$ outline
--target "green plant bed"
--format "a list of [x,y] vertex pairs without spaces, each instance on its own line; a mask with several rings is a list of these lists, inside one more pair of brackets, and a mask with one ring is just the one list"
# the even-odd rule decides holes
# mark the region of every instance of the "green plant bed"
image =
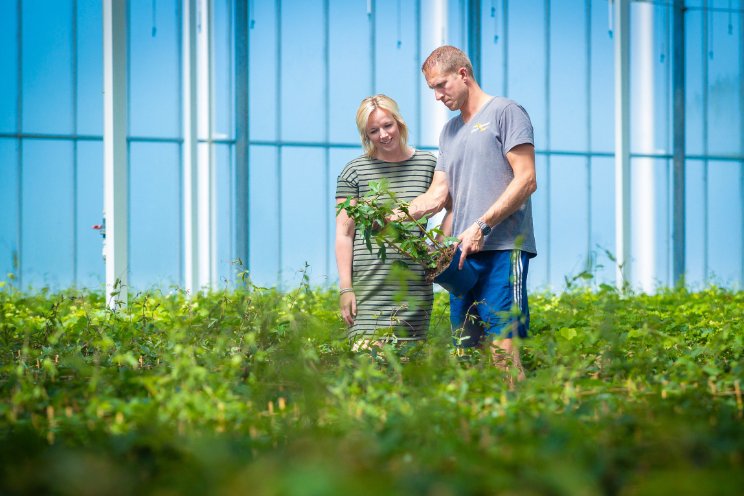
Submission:
[[30,295],[6,288],[0,292],[0,480],[1,494],[566,494],[740,494],[744,484],[744,425],[741,389],[744,381],[744,293],[713,288],[700,292],[668,291],[653,295],[621,295],[610,289],[532,295],[532,336],[521,343],[528,379],[510,390],[507,379],[476,351],[459,357],[450,346],[446,294],[437,294],[429,342],[423,345],[391,346],[362,353],[352,353],[336,308],[336,293],[302,287],[287,293],[253,287],[189,298],[182,292],[137,294],[126,309],[108,310],[101,294],[68,291]]

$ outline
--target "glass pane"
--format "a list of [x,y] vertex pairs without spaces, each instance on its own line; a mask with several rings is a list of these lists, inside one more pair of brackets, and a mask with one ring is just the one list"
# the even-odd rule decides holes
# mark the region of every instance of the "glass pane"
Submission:
[[292,147],[282,149],[281,191],[282,203],[280,223],[281,229],[282,283],[285,288],[295,288],[301,283],[306,264],[308,264],[307,274],[312,284],[325,284],[328,271],[326,265],[326,255],[328,250],[326,234],[330,193],[325,196],[324,161],[324,151],[320,148],[306,148]]
[[77,130],[79,134],[100,136],[103,132],[103,63],[102,2],[77,2],[78,29],[77,58],[78,69],[77,80],[78,90],[77,115]]
[[320,141],[324,139],[324,121],[326,113],[324,106],[324,90],[326,82],[324,75],[324,20],[322,0],[285,0],[281,2],[282,22],[281,61],[281,135],[284,140],[311,141]]
[[669,141],[670,91],[671,79],[669,64],[667,58],[668,47],[666,43],[666,35],[669,24],[667,6],[656,6],[649,3],[633,3],[631,9],[631,30],[635,34],[631,35],[630,46],[631,151],[635,153],[661,153],[671,149]]
[[180,200],[181,183],[179,146],[174,144],[134,142],[130,144],[130,174],[129,209],[130,285],[137,290],[153,287],[164,287],[181,284],[181,275],[182,241],[181,230],[182,220]]
[[704,194],[705,184],[705,167],[702,161],[694,160],[687,160],[686,165],[686,213],[685,217],[686,263],[686,281],[691,288],[701,289],[705,282],[705,228],[706,210]]
[[0,139],[0,209],[3,213],[0,217],[0,281],[6,280],[8,272],[18,275],[19,241],[18,237],[19,217],[19,183],[17,159],[18,155],[18,141],[13,139]]
[[4,74],[0,79],[0,132],[15,132],[17,128],[18,68],[17,41],[17,2],[4,2],[3,11],[0,17],[0,74]]
[[686,153],[698,155],[703,153],[703,87],[704,77],[703,62],[707,55],[703,54],[703,37],[702,22],[704,18],[698,10],[688,10],[685,16],[685,32],[686,38],[685,43],[688,48],[685,52],[685,113],[686,135]]
[[232,0],[221,0],[213,2],[213,26],[211,31],[213,38],[213,54],[214,112],[213,130],[217,138],[233,138],[232,113],[234,107],[233,84],[234,80],[232,43],[234,39],[233,33]]
[[235,225],[234,206],[232,146],[228,145],[214,145],[216,161],[215,168],[215,196],[214,200],[215,206],[216,252],[217,264],[216,273],[220,284],[233,281],[235,272],[234,259],[234,235],[233,226]]
[[[548,204],[550,180],[548,174],[547,159],[545,155],[539,154],[536,158],[536,173],[538,188],[532,196],[533,223],[538,256],[531,259],[528,272],[529,282],[528,289],[532,291],[538,289],[549,289],[551,285],[548,269],[551,261],[551,241],[549,237],[549,226],[551,205]],[[562,280],[560,280],[558,288],[562,287]]]
[[135,136],[162,137],[180,137],[180,84],[179,11],[175,0],[160,0],[156,2],[129,2],[130,9],[129,44],[129,63],[130,135]]
[[402,2],[398,0],[377,0],[375,4],[376,10],[375,20],[376,26],[375,67],[376,75],[375,93],[384,93],[397,101],[404,119],[409,125],[411,133],[408,141],[414,141],[417,134],[417,92],[419,81],[423,76],[416,61],[416,35],[415,2]]
[[278,158],[277,147],[253,146],[250,149],[250,178],[249,183],[250,233],[249,237],[250,245],[250,276],[253,282],[261,286],[276,286],[279,279],[279,224],[280,220],[279,215],[281,210],[279,193]]
[[103,241],[98,231],[90,228],[94,225],[101,223],[103,210],[103,147],[102,142],[82,141],[77,144],[77,182],[76,189],[77,201],[76,210],[77,265],[76,282],[79,287],[100,288],[105,282],[105,265],[102,255]]
[[480,85],[489,95],[502,95],[506,94],[504,67],[504,49],[506,45],[504,25],[504,2],[495,0],[482,1],[481,24],[482,41],[481,46],[481,78]]
[[554,146],[551,142],[547,144],[545,96],[546,89],[545,84],[546,59],[545,48],[545,8],[543,0],[524,0],[509,3],[509,81],[508,85],[509,93],[508,97],[514,99],[527,110],[534,126],[534,136],[536,148],[541,149]]
[[550,51],[551,55],[550,102],[550,125],[551,145],[552,149],[579,151],[588,150],[587,101],[588,92],[586,77],[587,64],[586,55],[586,23],[585,0],[553,0],[551,4]]
[[565,277],[571,280],[587,268],[589,220],[588,215],[588,178],[586,160],[582,157],[570,157],[552,156],[550,163],[550,235],[550,280],[555,289],[563,286]]
[[743,223],[742,214],[744,210],[744,192],[742,188],[744,174],[742,163],[732,162],[711,162],[709,166],[709,199],[710,203],[708,211],[709,229],[708,249],[709,255],[709,279],[712,283],[728,287],[743,288],[742,273],[742,261],[744,250],[742,243],[742,227]]
[[593,253],[595,272],[595,282],[615,285],[616,273],[616,262],[611,259],[616,256],[615,237],[615,218],[614,213],[615,199],[614,176],[614,160],[610,158],[598,157],[591,160],[591,207],[589,213],[591,220],[590,246]]
[[74,281],[74,217],[73,146],[71,142],[51,140],[25,140],[23,144],[21,228],[22,242],[21,256],[23,283],[25,287],[39,288],[45,286],[57,289],[72,285]]
[[73,131],[72,42],[72,0],[37,0],[22,3],[22,48],[23,128],[23,132],[69,134]]
[[630,208],[631,244],[631,280],[634,286],[648,292],[653,292],[660,285],[668,285],[670,266],[669,254],[671,248],[669,242],[671,235],[669,213],[669,171],[667,161],[642,158],[631,159],[631,204]]
[[[359,136],[355,123],[355,114],[362,99],[370,95],[372,91],[370,77],[369,22],[365,2],[330,2],[330,56],[329,60],[330,70],[329,91],[332,96],[329,103],[330,121],[330,141],[336,143],[359,143]],[[354,70],[348,70],[351,62],[354,66]]]
[[709,84],[708,119],[709,153],[716,155],[723,155],[743,153],[742,146],[742,132],[741,121],[744,114],[741,89],[744,65],[739,61],[743,59],[740,52],[743,48],[740,18],[744,12],[733,15],[726,12],[715,11],[709,13]]
[[590,4],[592,11],[591,60],[591,150],[596,151],[610,152],[614,151],[614,66],[613,41],[608,31],[608,8],[609,2],[593,0]]
[[250,51],[249,58],[250,62],[249,79],[249,116],[250,136],[252,140],[277,140],[277,99],[278,95],[277,82],[277,37],[276,7],[275,2],[271,0],[257,2],[251,2],[252,14],[249,20]]

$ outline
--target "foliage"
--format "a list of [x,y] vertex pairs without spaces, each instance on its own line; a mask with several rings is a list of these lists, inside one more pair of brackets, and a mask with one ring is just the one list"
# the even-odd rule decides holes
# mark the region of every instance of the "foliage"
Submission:
[[445,237],[438,226],[427,230],[427,218],[415,219],[409,213],[410,202],[401,201],[390,189],[388,181],[384,180],[369,182],[369,192],[361,198],[355,199],[350,197],[337,206],[337,214],[344,210],[361,234],[369,251],[373,252],[373,242],[377,249],[378,257],[385,261],[388,248],[392,248],[407,256],[428,269],[435,269],[442,265],[442,258],[451,259],[452,251],[451,247],[457,238]]
[[521,344],[528,378],[511,391],[504,376],[476,351],[460,358],[451,348],[445,294],[438,294],[427,344],[352,353],[336,310],[336,294],[303,286],[287,293],[248,285],[235,291],[200,294],[145,292],[132,297],[128,307],[110,311],[99,293],[73,291],[27,294],[6,287],[0,295],[0,493],[115,494],[495,494],[739,494],[744,486],[744,437],[741,384],[744,373],[744,293],[711,288],[703,292],[665,291],[655,295],[623,295],[609,288],[532,296],[532,337]]

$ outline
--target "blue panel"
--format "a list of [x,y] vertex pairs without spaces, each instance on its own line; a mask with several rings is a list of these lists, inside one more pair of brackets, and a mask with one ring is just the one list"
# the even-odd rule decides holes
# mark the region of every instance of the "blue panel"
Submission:
[[0,17],[0,74],[4,74],[0,79],[0,132],[15,132],[17,128],[17,96],[18,91],[17,76],[18,72],[17,47],[17,2],[7,2],[2,7],[3,11]]
[[689,159],[686,163],[686,214],[685,218],[686,242],[686,281],[693,289],[700,289],[705,283],[704,265],[705,237],[704,227],[706,207],[704,203],[704,167],[703,162]]
[[[330,70],[329,91],[331,96],[329,104],[330,120],[330,142],[359,143],[359,136],[355,123],[355,115],[360,102],[372,92],[370,77],[369,22],[366,13],[366,4],[362,2],[330,2]],[[353,62],[355,70],[349,70],[349,65]],[[408,120],[412,120],[415,116],[411,114]]]
[[335,255],[335,224],[336,220],[335,201],[335,195],[337,180],[339,174],[347,163],[360,155],[359,150],[337,148],[330,150],[330,159],[328,183],[328,190],[330,194],[329,203],[332,207],[328,213],[329,230],[328,243],[329,248],[328,252],[327,263],[329,268],[328,272],[328,283],[333,284],[337,283],[338,277],[338,273]]
[[709,229],[708,249],[709,253],[709,272],[711,282],[728,287],[742,288],[744,283],[741,279],[744,248],[742,244],[742,236],[744,191],[741,190],[742,164],[734,162],[711,162],[709,169],[709,198],[710,203],[708,211]]
[[103,208],[103,146],[101,142],[80,141],[77,146],[77,163],[76,188],[77,202],[76,209],[77,267],[76,280],[78,287],[101,288],[105,282],[105,265],[102,255],[103,243],[98,231],[94,230],[92,226],[101,223]]
[[700,155],[703,151],[703,58],[701,41],[703,37],[702,24],[703,19],[699,11],[688,10],[685,16],[685,32],[686,38],[685,43],[688,48],[685,52],[686,56],[685,65],[685,95],[686,153]]
[[586,79],[587,59],[586,55],[585,0],[562,0],[558,2],[553,0],[551,9],[550,48],[551,61],[550,102],[550,133],[552,149],[584,151],[588,150],[587,129],[587,97],[588,91]]
[[69,134],[73,129],[72,42],[72,0],[35,0],[23,2],[22,22],[23,78],[23,132]]
[[277,171],[278,159],[276,147],[252,146],[250,150],[250,190],[249,194],[250,222],[250,273],[253,283],[264,286],[273,286],[278,283],[279,267],[279,226],[281,209]]
[[77,130],[80,135],[102,135],[103,131],[103,61],[102,2],[77,2],[77,18],[78,40],[77,47],[78,81]]
[[319,148],[293,148],[282,149],[282,174],[281,193],[283,204],[280,222],[282,241],[282,284],[289,289],[300,284],[305,263],[309,264],[308,274],[312,284],[326,284],[327,278],[326,256],[328,248],[325,235],[331,194],[325,195],[324,160],[323,150]]
[[546,71],[545,36],[545,9],[543,0],[524,0],[509,3],[509,84],[509,97],[515,100],[525,108],[531,117],[535,133],[535,145],[538,150],[559,146],[555,143],[547,144],[546,137],[545,76]]
[[233,32],[232,5],[232,0],[220,0],[213,3],[213,24],[211,33],[213,37],[213,72],[214,110],[213,133],[222,138],[234,138],[232,112],[235,106],[233,92],[234,75],[231,46],[234,40]]
[[248,20],[252,27],[249,32],[250,40],[249,44],[250,48],[249,58],[250,62],[249,79],[249,106],[250,110],[249,119],[251,140],[277,140],[277,110],[276,102],[278,97],[277,90],[277,58],[276,53],[277,43],[276,38],[277,34],[276,11],[275,1],[269,0],[259,2],[251,2],[253,10],[253,18]]
[[[548,269],[551,259],[549,232],[550,213],[551,205],[548,204],[550,180],[548,176],[547,160],[545,155],[536,155],[536,162],[537,190],[532,196],[533,222],[538,255],[530,261],[528,277],[529,277],[529,290],[548,289],[552,282],[549,278]],[[560,289],[562,280],[557,282]]]
[[234,234],[233,227],[235,223],[234,207],[233,174],[232,145],[214,145],[216,161],[215,168],[215,219],[216,239],[217,275],[221,284],[233,281],[235,272],[234,259]]
[[324,21],[322,0],[282,0],[281,83],[281,105],[282,139],[293,141],[320,141],[324,139],[324,122],[326,109],[324,107],[324,89],[326,82],[323,74],[324,66]]
[[[712,12],[709,17],[710,21],[709,52],[709,94],[708,111],[709,139],[709,154],[743,154],[741,137],[743,132],[741,121],[743,112],[740,89],[741,79],[744,75],[739,72],[742,68],[740,64],[741,56],[740,52],[743,48],[740,17],[744,12],[733,15],[723,12]],[[729,22],[731,31],[729,35]]]
[[19,223],[19,183],[17,159],[18,155],[18,141],[10,139],[0,139],[0,209],[3,213],[0,217],[0,281],[6,280],[8,272],[17,274],[17,263],[19,247],[18,231]]
[[588,200],[586,159],[578,157],[565,157],[553,156],[551,160],[550,193],[551,197],[550,214],[551,243],[550,250],[550,280],[556,288],[562,286],[565,277],[571,279],[586,269],[588,238]]
[[481,60],[481,76],[480,85],[489,95],[504,95],[504,89],[505,75],[503,69],[505,40],[504,20],[502,2],[491,1],[481,3],[482,7],[481,18]]
[[615,257],[615,217],[614,213],[615,201],[614,176],[614,161],[610,158],[593,158],[591,166],[591,247],[594,253],[595,273],[595,280],[599,283],[615,284],[616,274],[616,264],[609,256]]
[[175,0],[160,0],[156,2],[130,2],[129,55],[130,135],[135,136],[162,137],[177,137],[181,135],[180,123],[180,76],[179,23],[178,10]]
[[408,123],[411,134],[408,141],[415,141],[417,124],[416,107],[416,89],[423,76],[416,61],[415,2],[401,2],[397,0],[376,0],[376,77],[375,92],[386,94],[397,101],[404,119]]
[[129,246],[130,285],[136,289],[143,289],[155,286],[166,287],[173,284],[177,285],[181,284],[181,272],[182,242],[181,227],[182,223],[180,186],[181,184],[179,146],[174,144],[150,143],[131,143],[130,147]]
[[21,256],[22,274],[24,286],[37,288],[48,285],[52,288],[57,289],[71,285],[74,281],[74,199],[73,146],[71,142],[44,140],[28,140],[23,143],[22,210],[21,220],[22,242]]
[[608,32],[608,2],[602,2],[592,1],[591,72],[591,123],[592,135],[591,150],[596,151],[610,152],[614,151],[614,68],[613,41]]

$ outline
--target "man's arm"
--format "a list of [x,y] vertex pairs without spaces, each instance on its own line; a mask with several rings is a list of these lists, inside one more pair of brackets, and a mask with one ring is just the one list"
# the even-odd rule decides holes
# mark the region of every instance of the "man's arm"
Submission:
[[[535,159],[534,146],[530,144],[523,144],[515,147],[507,153],[506,157],[514,173],[514,177],[505,190],[484,214],[479,218],[492,227],[497,225],[520,208],[537,189],[535,166]],[[460,268],[462,268],[465,259],[470,254],[479,252],[483,248],[484,238],[478,225],[474,223],[458,236],[462,253],[460,261]]]

